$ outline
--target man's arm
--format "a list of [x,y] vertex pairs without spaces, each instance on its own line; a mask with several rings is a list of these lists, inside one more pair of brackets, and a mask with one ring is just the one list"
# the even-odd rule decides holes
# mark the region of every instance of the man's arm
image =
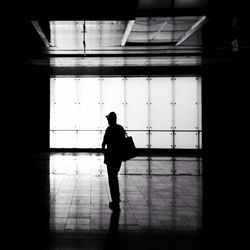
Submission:
[[105,143],[103,139],[102,146],[102,150],[106,149],[105,148],[106,143]]
[[106,141],[106,137],[107,131],[105,131],[105,132],[102,144],[102,151],[104,152],[106,144],[107,144]]

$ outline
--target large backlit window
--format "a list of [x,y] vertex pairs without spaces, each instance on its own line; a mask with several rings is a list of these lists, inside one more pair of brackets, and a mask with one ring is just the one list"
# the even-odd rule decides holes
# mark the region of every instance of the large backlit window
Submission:
[[50,98],[51,107],[50,114],[50,148],[100,148],[105,129],[108,125],[105,116],[112,111],[116,112],[118,118],[117,122],[123,126],[127,130],[128,134],[133,136],[135,143],[138,148],[166,148],[192,149],[201,148],[201,84],[200,77],[102,77],[86,77],[74,78],[56,77],[51,79],[50,88],[51,93]]

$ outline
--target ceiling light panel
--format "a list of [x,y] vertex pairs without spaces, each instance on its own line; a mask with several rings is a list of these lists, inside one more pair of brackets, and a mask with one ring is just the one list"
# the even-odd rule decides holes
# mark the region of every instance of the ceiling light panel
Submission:
[[[120,44],[126,24],[126,21],[85,21],[86,28],[85,35],[86,49],[91,49],[103,47],[116,46],[120,46]],[[70,49],[83,49],[83,27],[84,21],[50,21],[51,37],[51,43],[53,47],[63,48]]]

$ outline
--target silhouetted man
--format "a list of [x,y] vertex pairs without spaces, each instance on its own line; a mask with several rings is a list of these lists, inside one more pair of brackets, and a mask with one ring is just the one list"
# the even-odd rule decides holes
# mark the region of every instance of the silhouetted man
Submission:
[[106,116],[109,125],[106,130],[102,144],[102,148],[104,153],[104,162],[107,166],[108,177],[109,181],[110,192],[112,201],[109,203],[109,207],[113,210],[119,210],[120,208],[119,204],[121,200],[120,199],[119,185],[118,178],[118,173],[120,169],[122,161],[122,154],[123,146],[125,138],[125,131],[121,125],[117,124],[117,118],[115,113],[111,112]]

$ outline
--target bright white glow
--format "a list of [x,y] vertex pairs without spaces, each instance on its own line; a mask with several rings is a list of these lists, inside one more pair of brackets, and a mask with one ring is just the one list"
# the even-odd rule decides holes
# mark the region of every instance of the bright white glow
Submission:
[[107,120],[105,116],[106,115],[112,111],[114,111],[117,115],[117,123],[123,126],[124,126],[124,79],[120,77],[115,77],[111,78],[103,78],[101,82],[102,86],[102,113],[105,114],[101,116],[101,125],[102,129],[106,129],[108,125]]
[[173,142],[173,137],[171,132],[151,132],[150,139],[151,148],[172,148]]
[[101,148],[101,143],[103,138],[102,134],[98,131],[78,131],[76,143],[76,148]]
[[198,141],[197,132],[176,132],[175,139],[175,148],[193,149],[198,148]]
[[76,131],[51,131],[50,134],[50,147],[53,148],[76,148],[77,139],[76,135],[77,135]]
[[76,86],[76,82],[75,78],[58,78],[56,79],[52,79],[51,84],[51,116],[50,123],[51,129],[69,130],[76,129],[77,123],[76,125],[77,115],[77,109]]
[[176,104],[174,108],[175,108],[175,115],[174,113],[175,121],[175,126],[177,130],[193,130],[197,129],[198,125],[197,122],[198,108],[197,101],[198,103],[197,92],[197,79],[194,77],[180,77],[175,79],[174,85],[175,91],[175,95],[174,99]]
[[144,77],[130,77],[132,78],[127,78],[126,85],[126,125],[127,129],[132,130],[144,130],[148,129],[149,124],[148,123],[148,102],[149,104],[148,95],[148,79]]
[[[84,77],[80,78],[51,78],[50,115],[50,148],[100,148],[104,132],[108,124],[105,116],[112,111],[117,113],[118,120],[117,122],[123,126],[133,138],[137,148],[172,148],[175,143],[175,148],[197,148],[198,144],[198,134],[197,130],[201,128],[201,83],[200,78],[192,77],[180,77],[176,78],[164,77],[130,77],[126,78],[118,77],[107,77],[103,78],[93,77]],[[202,138],[200,137],[199,145],[201,149]],[[171,131],[175,127],[175,134]]]
[[154,77],[156,78],[151,78],[150,85],[150,125],[153,130],[170,130],[173,124],[172,117],[172,85],[172,81],[170,77]]
[[82,130],[96,130],[100,129],[101,110],[100,103],[100,79],[98,78],[79,78],[77,82],[77,92],[75,93],[78,97],[78,108],[77,112],[78,128]]
[[139,148],[147,148],[148,146],[148,133],[145,131],[141,132],[128,132],[128,135],[133,137],[133,141],[134,141],[136,147]]

